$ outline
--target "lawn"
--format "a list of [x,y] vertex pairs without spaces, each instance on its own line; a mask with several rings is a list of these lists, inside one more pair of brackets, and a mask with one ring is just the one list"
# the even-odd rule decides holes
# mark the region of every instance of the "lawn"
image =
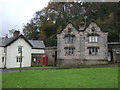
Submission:
[[2,74],[0,72],[0,90],[1,90],[2,86]]
[[118,88],[118,68],[96,68],[92,69],[73,69],[55,70],[44,70],[34,71],[20,72],[5,74],[2,75],[2,82],[3,88]]

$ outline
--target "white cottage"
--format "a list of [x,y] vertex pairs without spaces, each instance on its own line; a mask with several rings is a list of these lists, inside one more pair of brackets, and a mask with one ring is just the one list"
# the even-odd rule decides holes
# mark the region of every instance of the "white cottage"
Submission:
[[45,54],[45,46],[43,42],[44,41],[36,40],[27,40],[23,35],[19,35],[19,31],[15,31],[14,34],[13,38],[0,38],[0,68],[15,68],[20,67],[20,55],[19,51],[22,50],[22,67],[31,67],[33,59],[32,55],[34,54],[34,55],[38,54],[36,55],[41,55]]

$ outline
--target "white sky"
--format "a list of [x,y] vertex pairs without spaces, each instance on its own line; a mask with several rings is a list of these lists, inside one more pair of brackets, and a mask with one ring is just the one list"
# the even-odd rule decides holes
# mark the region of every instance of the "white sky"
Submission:
[[27,23],[32,18],[34,13],[37,11],[41,10],[49,4],[47,3],[51,0],[0,0],[0,37],[2,36],[6,36],[4,35],[9,34],[9,30],[12,29],[20,29],[18,30],[22,31],[23,25]]

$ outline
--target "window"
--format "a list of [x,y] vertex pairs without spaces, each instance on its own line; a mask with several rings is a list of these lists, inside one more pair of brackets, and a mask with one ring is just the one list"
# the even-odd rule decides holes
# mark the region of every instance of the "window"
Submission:
[[24,48],[22,46],[18,46],[18,52],[23,51],[22,49]]
[[66,38],[65,36],[65,43],[74,43],[75,38],[71,36],[67,36]]
[[90,47],[88,48],[89,50],[89,55],[97,55],[99,50],[98,51],[99,47]]
[[116,54],[120,54],[120,50],[116,50]]
[[65,48],[65,54],[66,56],[70,55],[74,55],[74,49],[76,48]]
[[4,62],[4,57],[2,57],[2,62]]
[[89,42],[98,42],[98,36],[89,36]]
[[[17,56],[16,58],[16,62],[20,62],[21,59],[20,56]],[[22,58],[23,58],[23,57],[22,56]]]
[[71,31],[71,28],[68,28],[68,33],[71,33],[72,29]]
[[20,56],[16,57],[16,62],[20,62],[20,57],[18,57]]

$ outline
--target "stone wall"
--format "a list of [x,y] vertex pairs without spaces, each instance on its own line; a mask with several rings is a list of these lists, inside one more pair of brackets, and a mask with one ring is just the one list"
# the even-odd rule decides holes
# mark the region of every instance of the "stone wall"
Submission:
[[53,66],[55,65],[55,57],[56,57],[55,53],[57,49],[55,48],[57,47],[46,47],[46,51],[47,59],[47,65],[50,66],[48,65]]
[[75,65],[79,66],[82,65],[93,65],[100,64],[104,64],[109,63],[105,60],[86,60],[72,59],[59,59],[61,60],[57,60],[57,66],[67,66],[72,65],[70,66]]

